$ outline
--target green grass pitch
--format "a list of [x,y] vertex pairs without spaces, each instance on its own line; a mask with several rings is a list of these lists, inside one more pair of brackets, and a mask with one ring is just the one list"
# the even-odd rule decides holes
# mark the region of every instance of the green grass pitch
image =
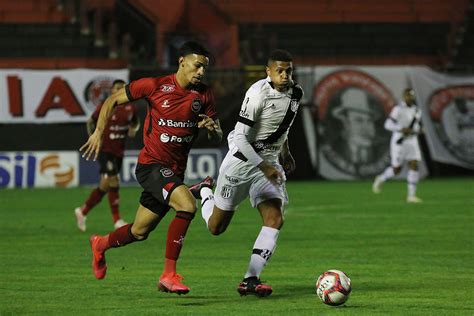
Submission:
[[[421,180],[418,195],[426,201],[418,206],[405,204],[406,182],[387,182],[379,195],[372,194],[370,182],[288,182],[290,201],[276,251],[261,278],[273,286],[274,292],[269,298],[239,297],[236,288],[246,269],[253,244],[261,225],[258,213],[246,201],[239,209],[227,232],[217,237],[208,233],[200,216],[196,216],[189,230],[178,267],[191,291],[188,295],[180,296],[156,291],[156,282],[162,270],[166,232],[171,213],[145,241],[107,252],[108,268],[106,280],[94,280],[91,269],[91,257],[88,238],[91,233],[105,234],[113,228],[106,198],[88,216],[88,232],[82,233],[77,230],[73,211],[88,195],[90,188],[66,189],[2,190],[0,196],[0,315],[16,314],[133,315],[399,315],[474,315],[474,309],[474,181],[470,179]],[[315,293],[314,283],[319,274],[331,267],[345,271],[353,281],[353,292],[344,307],[329,307],[320,302]],[[140,189],[136,188],[121,188],[121,212],[126,220],[132,221],[137,206]]]

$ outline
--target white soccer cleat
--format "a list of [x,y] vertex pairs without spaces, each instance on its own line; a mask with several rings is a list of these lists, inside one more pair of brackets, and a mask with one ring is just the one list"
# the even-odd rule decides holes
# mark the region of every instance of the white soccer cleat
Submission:
[[87,231],[86,230],[86,217],[87,216],[83,215],[82,210],[80,207],[77,207],[74,212],[75,212],[75,214],[77,222],[77,227],[83,232]]
[[377,194],[381,192],[381,187],[383,183],[383,182],[380,177],[381,176],[376,176],[376,177],[373,183],[372,188],[373,193]]
[[117,220],[114,224],[114,228],[117,229],[123,226],[128,224],[128,223],[121,219]]
[[421,203],[423,202],[422,199],[419,198],[415,196],[409,196],[411,197],[407,197],[407,202],[410,203]]

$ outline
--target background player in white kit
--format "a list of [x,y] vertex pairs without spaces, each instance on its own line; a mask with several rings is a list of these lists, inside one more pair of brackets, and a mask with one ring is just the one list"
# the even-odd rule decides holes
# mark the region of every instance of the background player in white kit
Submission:
[[404,100],[394,107],[386,121],[384,127],[388,130],[392,132],[390,147],[391,155],[391,165],[381,174],[376,177],[372,187],[374,193],[379,193],[384,182],[400,172],[402,167],[403,162],[407,161],[409,169],[407,176],[408,187],[407,202],[412,203],[419,203],[423,201],[416,196],[416,189],[419,178],[418,164],[421,160],[421,153],[417,137],[421,129],[421,110],[416,106],[414,90],[407,88],[404,92],[403,96]]
[[228,135],[229,150],[220,168],[214,197],[212,191],[213,179],[209,177],[202,182],[190,188],[195,198],[202,198],[202,215],[211,233],[217,235],[223,233],[228,226],[238,205],[249,196],[251,204],[259,210],[263,221],[263,226],[257,238],[253,248],[248,269],[237,289],[241,295],[253,294],[262,297],[270,295],[272,291],[271,286],[261,283],[259,276],[274,251],[279,233],[283,223],[283,207],[288,201],[285,185],[285,172],[294,171],[295,163],[289,151],[287,135],[296,114],[303,92],[300,86],[294,84],[292,78],[293,69],[292,56],[285,50],[275,50],[270,54],[266,70],[268,77],[256,82],[248,89],[234,130]]

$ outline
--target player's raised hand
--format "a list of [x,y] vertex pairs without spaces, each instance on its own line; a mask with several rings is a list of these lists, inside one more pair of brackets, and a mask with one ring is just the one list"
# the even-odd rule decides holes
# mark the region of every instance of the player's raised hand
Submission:
[[82,157],[88,160],[92,157],[94,161],[97,159],[102,143],[102,135],[96,130],[90,136],[87,141],[87,142],[78,150],[83,151]]
[[202,120],[198,122],[198,128],[205,128],[210,131],[214,131],[218,129],[219,127],[219,125],[211,118],[204,114],[199,114],[199,116],[200,118],[201,116]]
[[280,185],[283,183],[284,179],[284,175],[280,172],[274,166],[263,161],[263,162],[258,165],[258,166],[263,173],[264,173],[265,177],[275,184]]

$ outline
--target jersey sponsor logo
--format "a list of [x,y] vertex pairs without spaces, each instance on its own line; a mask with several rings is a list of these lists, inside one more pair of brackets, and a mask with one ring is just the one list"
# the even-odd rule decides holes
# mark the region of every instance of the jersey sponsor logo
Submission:
[[163,108],[167,108],[170,107],[169,100],[165,99],[167,100],[164,100],[161,107]]
[[165,84],[160,86],[160,91],[167,93],[172,92],[175,90],[175,86],[173,85]]
[[126,135],[125,134],[121,134],[111,133],[109,135],[109,139],[112,140],[116,140],[125,139]]
[[160,171],[164,178],[165,177],[170,177],[174,175],[173,171],[171,169],[167,168],[164,168],[160,169]]
[[330,73],[315,85],[313,93],[314,97],[313,102],[316,106],[319,117],[321,138],[321,153],[323,161],[343,174],[358,177],[371,177],[379,173],[385,168],[389,147],[390,133],[384,129],[384,121],[389,114],[396,101],[389,89],[379,80],[364,72],[357,70],[339,70]]
[[242,109],[239,113],[239,115],[245,118],[248,118],[250,115],[246,112],[243,110]]
[[160,140],[164,143],[172,142],[175,143],[189,143],[193,141],[194,135],[183,136],[169,135],[168,133],[164,133],[160,135]]
[[427,106],[429,110],[429,115],[435,131],[444,147],[454,156],[463,162],[474,163],[474,85],[459,85],[457,86],[451,86],[435,90],[428,98]]
[[225,175],[225,178],[229,183],[234,184],[234,185],[239,183],[240,181],[240,179],[236,177],[232,176]]
[[193,112],[197,113],[201,110],[202,104],[200,99],[199,98],[195,98],[192,103],[191,108]]
[[158,121],[158,125],[161,126],[173,127],[178,128],[190,128],[195,127],[197,126],[197,122],[189,120],[183,121],[177,121],[169,119],[165,119],[161,118]]
[[243,107],[240,112],[239,115],[245,118],[248,118],[249,116],[249,114],[247,112],[247,106],[249,101],[249,97],[248,97],[244,100]]
[[113,125],[109,127],[110,131],[114,131],[118,132],[123,131],[121,132],[126,131],[129,129],[129,126],[127,125],[122,126],[120,125]]

